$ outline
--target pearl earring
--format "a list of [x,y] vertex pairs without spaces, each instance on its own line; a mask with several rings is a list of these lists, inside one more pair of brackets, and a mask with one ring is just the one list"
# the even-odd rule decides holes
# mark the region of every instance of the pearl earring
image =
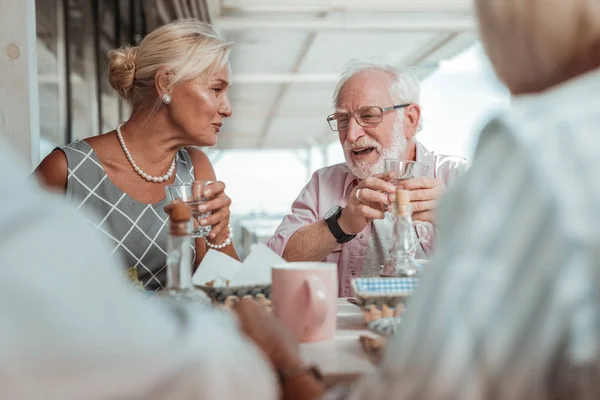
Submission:
[[170,104],[172,100],[171,96],[169,94],[165,93],[162,97],[162,102],[165,104]]

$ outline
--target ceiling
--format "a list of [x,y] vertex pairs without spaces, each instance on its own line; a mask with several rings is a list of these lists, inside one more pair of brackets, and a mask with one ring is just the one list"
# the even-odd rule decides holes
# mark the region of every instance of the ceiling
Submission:
[[215,0],[212,4],[211,20],[213,24],[228,31],[234,36],[235,44],[231,57],[233,75],[230,95],[234,115],[225,122],[217,147],[221,149],[304,148],[309,146],[329,143],[338,138],[328,127],[325,118],[332,111],[332,95],[337,75],[345,63],[354,58],[369,58],[401,67],[414,66],[421,79],[436,69],[439,61],[449,58],[471,45],[477,38],[471,0],[369,0],[301,0]]
[[[183,16],[192,16],[208,21],[232,34],[236,43],[231,54],[233,87],[229,90],[234,114],[224,123],[216,149],[294,149],[329,143],[338,139],[329,129],[325,119],[332,109],[332,95],[337,75],[349,60],[357,58],[371,58],[401,67],[414,66],[421,79],[436,69],[440,61],[452,57],[472,44],[477,38],[471,0],[184,0],[137,0],[144,7],[145,27],[149,30],[161,24]],[[40,76],[40,91],[43,104],[54,107],[45,114],[54,115],[61,113],[55,109],[59,78],[57,47],[53,45],[60,32],[46,32],[45,27],[56,28],[56,21],[47,18],[43,7],[38,7],[38,49]],[[74,81],[73,118],[80,118],[77,106],[82,104],[87,106],[94,97],[77,86],[79,82],[87,82],[84,58],[77,53],[74,57],[72,78],[80,78]],[[103,106],[103,116],[108,127],[118,123],[118,106]],[[56,121],[47,118],[42,120],[42,128],[56,131],[57,141],[62,134]],[[114,38],[101,36],[101,55],[113,46]],[[114,93],[104,84],[101,89],[102,96],[117,105]],[[88,130],[75,126],[86,136],[93,134],[95,125],[88,124]],[[77,48],[86,49],[91,44],[83,40],[73,40]],[[115,28],[108,24],[101,34],[110,36]],[[130,28],[122,21],[121,31],[128,32]],[[110,14],[116,11],[106,6],[103,11]]]

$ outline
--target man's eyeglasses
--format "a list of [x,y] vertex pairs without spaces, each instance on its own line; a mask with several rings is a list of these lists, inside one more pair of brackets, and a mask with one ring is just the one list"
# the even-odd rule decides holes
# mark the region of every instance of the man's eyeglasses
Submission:
[[348,129],[350,118],[354,117],[358,124],[363,127],[372,126],[376,125],[382,122],[384,112],[407,107],[410,103],[398,105],[383,108],[376,106],[370,106],[361,108],[351,113],[335,113],[328,116],[327,121],[330,127],[334,131],[344,131]]

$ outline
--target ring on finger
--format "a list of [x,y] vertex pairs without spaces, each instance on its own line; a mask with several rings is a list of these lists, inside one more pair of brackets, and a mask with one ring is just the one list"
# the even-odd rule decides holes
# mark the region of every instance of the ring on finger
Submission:
[[362,203],[362,200],[360,196],[360,191],[363,189],[359,189],[355,192],[355,196],[357,200],[361,203]]

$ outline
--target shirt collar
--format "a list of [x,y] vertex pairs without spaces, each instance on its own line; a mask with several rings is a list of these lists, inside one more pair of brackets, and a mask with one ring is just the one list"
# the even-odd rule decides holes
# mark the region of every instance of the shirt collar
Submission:
[[431,165],[433,163],[434,157],[434,153],[424,146],[420,141],[416,140],[416,161],[427,165]]
[[429,166],[428,172],[428,176],[433,177],[435,174],[435,155],[433,151],[431,151],[420,142],[421,141],[416,140],[416,161]]
[[346,199],[349,194],[349,193],[355,186],[359,181],[359,179],[351,172],[350,168],[346,165],[345,166],[347,172],[344,184],[343,198]]

